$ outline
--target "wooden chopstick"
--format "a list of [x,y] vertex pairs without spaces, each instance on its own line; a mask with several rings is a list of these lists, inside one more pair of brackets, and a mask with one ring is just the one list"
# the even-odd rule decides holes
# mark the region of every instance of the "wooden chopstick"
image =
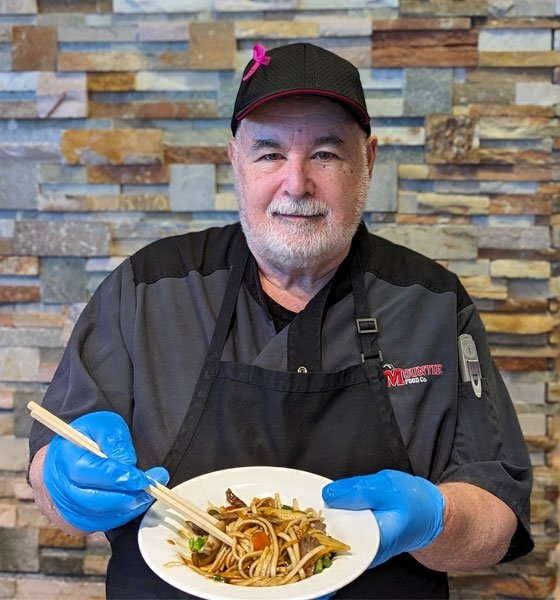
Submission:
[[[233,542],[232,538],[215,526],[218,520],[170,489],[155,480],[151,480],[154,485],[150,484],[145,491],[155,498],[165,503],[177,511],[184,518],[191,521],[226,544],[231,546]],[[103,458],[108,458],[93,440],[71,426],[33,401],[30,401],[27,406],[30,411],[32,417],[65,439]]]

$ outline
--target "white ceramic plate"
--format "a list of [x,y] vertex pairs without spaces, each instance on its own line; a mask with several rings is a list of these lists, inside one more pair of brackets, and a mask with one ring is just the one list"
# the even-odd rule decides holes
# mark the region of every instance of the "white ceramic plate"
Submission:
[[238,586],[217,582],[202,576],[185,566],[178,565],[176,544],[181,543],[177,531],[180,521],[176,513],[157,500],[151,507],[142,520],[138,536],[140,550],[149,567],[161,578],[171,585],[183,591],[208,600],[260,600],[264,597],[271,600],[309,600],[330,594],[350,583],[366,570],[373,560],[377,551],[379,540],[378,525],[371,511],[352,511],[327,508],[322,501],[321,490],[330,480],[314,474],[291,469],[272,467],[242,467],[213,472],[187,481],[177,486],[175,490],[202,508],[206,508],[209,501],[217,505],[225,505],[225,492],[228,487],[239,497],[249,503],[253,497],[270,496],[280,492],[282,501],[289,504],[296,497],[302,508],[312,507],[323,511],[328,533],[352,547],[349,552],[336,556],[330,568],[305,580],[280,586],[263,588]]

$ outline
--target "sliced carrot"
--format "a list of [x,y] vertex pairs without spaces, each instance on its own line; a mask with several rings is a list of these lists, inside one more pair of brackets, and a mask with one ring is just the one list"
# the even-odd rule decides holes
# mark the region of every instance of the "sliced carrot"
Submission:
[[267,534],[263,531],[259,531],[252,535],[251,538],[254,550],[261,550],[270,545],[270,540]]

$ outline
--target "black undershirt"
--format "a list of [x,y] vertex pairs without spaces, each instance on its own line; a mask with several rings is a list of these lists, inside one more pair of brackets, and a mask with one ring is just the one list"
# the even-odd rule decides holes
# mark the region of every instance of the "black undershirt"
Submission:
[[285,327],[291,323],[297,313],[289,310],[278,303],[269,296],[263,292],[263,295],[265,299],[267,308],[272,318],[277,333],[281,331]]

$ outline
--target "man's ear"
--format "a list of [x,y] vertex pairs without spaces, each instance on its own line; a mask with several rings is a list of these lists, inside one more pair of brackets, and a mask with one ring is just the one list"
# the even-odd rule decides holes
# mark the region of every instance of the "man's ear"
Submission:
[[237,155],[236,140],[233,138],[229,140],[228,145],[228,156],[231,163],[234,169],[235,170],[236,170],[237,160]]
[[377,153],[378,140],[375,136],[371,136],[367,143],[367,155],[369,175],[371,179],[371,177]]

